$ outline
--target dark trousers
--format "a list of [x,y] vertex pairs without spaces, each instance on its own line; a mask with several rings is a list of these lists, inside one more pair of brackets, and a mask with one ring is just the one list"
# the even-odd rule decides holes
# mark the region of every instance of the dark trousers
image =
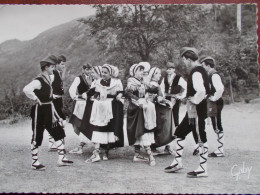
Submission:
[[221,118],[221,113],[224,106],[224,102],[222,98],[216,102],[217,106],[217,116],[215,117],[211,117],[212,125],[214,130],[218,129],[221,133],[223,130]]
[[[189,124],[188,114],[187,112],[185,116],[179,125],[176,129],[174,134],[179,138],[184,139],[185,139],[187,135],[191,132],[193,133],[193,137],[194,137],[196,143],[198,143],[198,136],[196,130],[196,126],[192,124]],[[205,117],[200,117],[199,115],[198,119],[198,123],[199,131],[200,138],[203,143],[205,143],[207,142],[207,138],[205,128]]]
[[66,119],[66,118],[63,112],[63,99],[61,98],[56,98],[58,99],[53,99],[53,103],[56,110],[60,117],[64,120]]
[[179,124],[179,112],[180,102],[178,99],[172,109],[172,113],[173,115],[175,126],[178,126]]
[[65,133],[63,128],[57,123],[53,124],[52,117],[52,109],[50,104],[39,106],[38,104],[33,106],[31,111],[32,125],[32,129],[33,133],[31,143],[35,142],[36,147],[41,146],[43,138],[45,128],[54,139],[56,141],[63,139],[65,137]]

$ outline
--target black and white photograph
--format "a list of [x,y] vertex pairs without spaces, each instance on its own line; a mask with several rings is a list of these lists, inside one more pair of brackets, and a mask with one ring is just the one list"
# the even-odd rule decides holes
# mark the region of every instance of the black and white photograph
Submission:
[[217,194],[256,194],[260,192],[260,130],[259,126],[260,104],[257,23],[257,4],[250,3],[234,4],[98,4],[58,5],[0,4],[0,193],[106,193]]

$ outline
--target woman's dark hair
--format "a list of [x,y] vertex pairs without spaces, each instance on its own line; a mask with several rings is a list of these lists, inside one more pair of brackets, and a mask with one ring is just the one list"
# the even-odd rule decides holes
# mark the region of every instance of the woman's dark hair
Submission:
[[143,70],[144,70],[144,65],[143,67],[142,65],[138,67],[138,69]]
[[104,66],[101,68],[107,69],[110,76],[111,75],[111,71],[110,73],[111,69],[110,71],[109,68],[105,66]]

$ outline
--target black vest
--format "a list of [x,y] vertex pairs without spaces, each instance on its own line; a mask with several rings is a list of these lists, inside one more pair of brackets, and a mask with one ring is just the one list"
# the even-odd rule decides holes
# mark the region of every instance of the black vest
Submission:
[[54,76],[54,80],[52,84],[53,89],[53,93],[56,95],[64,95],[63,82],[61,77],[58,71],[56,70],[53,71]]
[[52,94],[53,96],[52,87],[48,84],[47,84],[45,80],[41,77],[37,77],[36,80],[39,80],[41,84],[41,89],[35,89],[34,92],[35,94],[42,103],[46,103],[52,101]]
[[90,87],[86,81],[83,77],[82,75],[77,76],[80,78],[80,83],[77,88],[79,95],[81,95],[85,92],[87,92],[90,88]]
[[[180,91],[177,92],[175,89],[177,85],[178,87],[178,81],[179,83],[180,76],[176,75],[175,75],[174,79],[173,79],[171,87],[170,94],[175,94],[179,93]],[[168,80],[167,74],[164,79],[165,89],[165,93],[168,93],[168,91],[170,87]]]
[[193,86],[192,79],[192,75],[196,72],[202,73],[201,74],[204,82],[204,86],[206,91],[206,95],[209,94],[210,91],[209,86],[209,80],[208,75],[205,69],[201,66],[198,66],[194,68],[191,72],[188,79],[187,84],[187,93],[186,97],[190,97],[194,96],[196,92]]
[[[213,73],[209,75],[209,81],[210,87],[210,91],[209,95],[215,95],[213,94],[217,91],[216,90],[214,86],[212,81],[212,77],[214,74],[218,74],[219,76],[221,76],[217,73],[219,72],[215,71]],[[222,82],[222,78],[220,77],[221,79]]]
[[[197,72],[201,73],[203,80],[204,86],[206,91],[206,95],[208,95],[210,91],[209,86],[209,80],[208,75],[206,71],[203,67],[199,66],[196,66],[191,72],[188,78],[187,85],[187,93],[186,97],[190,97],[194,96],[196,92],[193,86],[192,77],[192,75],[196,72]],[[199,103],[196,107],[197,112],[199,117],[206,118],[207,116],[207,102],[205,98],[204,100]]]
[[[209,75],[209,79],[210,89],[209,96],[215,95],[213,94],[217,91],[216,90],[213,84],[212,80],[212,76],[215,74],[218,74],[220,76],[219,74],[216,72],[218,71],[214,71],[213,73]],[[222,101],[222,98],[223,97],[219,98],[216,102],[218,102]],[[220,77],[221,78],[221,82],[222,80],[222,78]]]

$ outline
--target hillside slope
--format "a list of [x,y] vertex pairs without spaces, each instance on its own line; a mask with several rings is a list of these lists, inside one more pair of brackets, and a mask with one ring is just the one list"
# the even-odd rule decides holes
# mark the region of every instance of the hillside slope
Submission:
[[28,41],[9,40],[0,45],[0,81],[1,85],[0,92],[0,99],[2,99],[5,91],[9,88],[14,89],[18,95],[20,94],[22,87],[40,72],[39,61],[49,54],[60,55],[65,55],[67,58],[67,78],[65,82],[65,86],[71,83],[73,77],[80,73],[81,65],[86,62],[89,62],[93,64],[100,64],[101,61],[98,55],[98,49],[93,39],[89,39],[88,32],[86,25],[75,20],[52,28],[40,34],[32,40]]

